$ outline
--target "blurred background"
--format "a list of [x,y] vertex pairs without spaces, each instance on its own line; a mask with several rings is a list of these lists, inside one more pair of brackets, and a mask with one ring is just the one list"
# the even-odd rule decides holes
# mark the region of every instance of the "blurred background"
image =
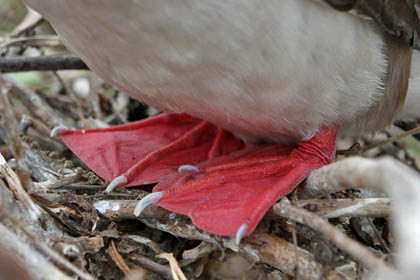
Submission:
[[11,32],[22,20],[28,11],[22,1],[18,0],[0,0],[0,35],[4,36],[7,32]]

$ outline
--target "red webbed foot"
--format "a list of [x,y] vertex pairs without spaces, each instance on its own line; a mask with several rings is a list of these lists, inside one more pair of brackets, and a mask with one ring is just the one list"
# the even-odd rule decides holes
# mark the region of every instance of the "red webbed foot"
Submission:
[[289,193],[313,170],[334,161],[337,126],[324,127],[312,138],[294,146],[282,145],[246,145],[231,134],[208,123],[184,114],[162,114],[162,115],[137,122],[105,129],[79,130],[65,130],[61,129],[57,132],[67,146],[102,178],[113,181],[110,186],[120,185],[129,186],[159,182],[152,193],[139,202],[135,211],[136,216],[148,205],[153,203],[171,211],[189,216],[197,227],[209,232],[220,235],[237,236],[237,241],[251,233],[268,209],[281,197]]
[[110,191],[118,185],[131,186],[155,183],[165,176],[176,171],[183,165],[194,165],[211,158],[241,149],[244,145],[242,141],[236,138],[231,134],[208,123],[185,114],[161,114],[161,115],[140,121],[103,129],[84,129],[72,130],[59,128],[55,131],[63,141],[84,163],[101,177],[112,182],[106,190]]

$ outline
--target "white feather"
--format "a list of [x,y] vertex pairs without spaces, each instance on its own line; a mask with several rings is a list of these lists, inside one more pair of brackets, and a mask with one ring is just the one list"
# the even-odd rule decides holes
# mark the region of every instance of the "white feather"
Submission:
[[338,12],[327,6],[308,0],[215,0],[211,1],[183,0],[174,1],[160,0],[149,1],[135,0],[116,1],[112,0],[91,1],[81,0],[27,0],[28,4],[47,18],[62,37],[66,45],[79,56],[100,76],[137,99],[159,108],[175,112],[185,112],[223,127],[245,138],[262,138],[283,142],[311,137],[322,125],[334,123],[348,123],[371,106],[382,92],[382,82],[386,68],[383,38],[372,24],[352,15]]

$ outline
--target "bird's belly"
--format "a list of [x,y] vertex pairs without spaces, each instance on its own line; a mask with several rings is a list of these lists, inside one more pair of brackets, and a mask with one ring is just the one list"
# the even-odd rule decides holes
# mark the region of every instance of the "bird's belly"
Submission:
[[[336,111],[318,100],[313,100],[312,104],[309,103],[310,97],[305,94],[298,94],[287,92],[285,88],[279,87],[272,89],[263,90],[265,83],[261,83],[260,89],[254,81],[253,91],[248,85],[242,87],[240,84],[235,84],[231,81],[225,81],[225,76],[215,77],[214,85],[219,89],[214,88],[210,83],[206,86],[202,79],[196,81],[192,84],[201,84],[200,88],[195,87],[187,88],[176,79],[168,85],[163,85],[151,94],[142,94],[138,91],[132,92],[132,96],[144,102],[164,111],[179,113],[184,112],[201,119],[208,121],[233,133],[247,141],[261,140],[288,143],[310,138],[318,129],[321,124],[327,125],[336,122],[338,117]],[[306,96],[308,100],[301,101]],[[326,116],[331,120],[325,120]]]
[[[164,0],[146,1],[130,1],[123,5],[116,1],[104,1],[99,5],[91,4],[87,1],[49,1],[39,7],[61,36],[67,46],[82,58],[101,77],[139,100],[159,108],[175,112],[185,112],[213,123],[246,138],[255,139],[267,139],[278,142],[288,142],[292,139],[307,139],[325,124],[350,122],[373,104],[380,93],[381,83],[384,75],[385,61],[381,37],[370,25],[351,15],[340,13],[308,0],[262,1],[258,0],[218,1],[203,1],[185,0],[172,2]],[[47,0],[27,0],[35,6]]]

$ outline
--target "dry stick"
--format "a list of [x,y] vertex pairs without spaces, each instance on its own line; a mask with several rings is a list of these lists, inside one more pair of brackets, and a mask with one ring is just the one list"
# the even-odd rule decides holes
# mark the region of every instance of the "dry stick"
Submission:
[[[295,261],[298,265],[299,256],[297,248],[298,248],[297,239],[296,228],[296,224],[297,223],[293,222],[292,233],[292,237],[293,243],[295,250],[294,254],[295,260]],[[295,270],[295,279],[299,279],[299,267],[297,266]]]
[[44,20],[41,15],[37,13],[31,9],[28,9],[28,12],[24,19],[19,23],[19,25],[14,28],[10,35],[13,37],[17,37],[25,33],[34,29],[40,24],[44,21]]
[[10,87],[10,94],[19,99],[28,110],[36,117],[40,119],[45,123],[51,128],[58,126],[65,126],[69,127],[66,121],[56,113],[54,109],[47,103],[35,92],[29,88],[18,85],[12,80],[5,77],[0,77],[0,84],[3,84],[4,87]]
[[169,280],[173,279],[172,276],[171,269],[167,266],[159,264],[143,256],[135,254],[131,254],[133,255],[130,255],[129,260],[133,263],[147,270],[155,273],[161,276],[166,279],[170,279]]
[[416,134],[420,133],[420,127],[416,127],[416,128],[411,129],[402,133],[398,135],[392,136],[384,140],[367,145],[362,147],[359,143],[356,143],[352,145],[349,149],[345,150],[337,150],[337,154],[340,155],[349,156],[356,155],[360,155],[370,150],[390,143],[395,142],[405,137]]
[[32,218],[35,219],[40,216],[40,211],[38,207],[32,200],[22,186],[18,177],[10,167],[7,163],[2,155],[0,153],[0,172],[6,179],[10,188],[16,197],[24,204]]
[[[0,100],[0,116],[2,120],[2,129],[4,129],[5,139],[16,160],[16,172],[22,185],[28,192],[33,191],[32,187],[33,187],[31,176],[35,174],[31,173],[28,166],[33,162],[27,162],[26,156],[29,149],[27,144],[23,142],[18,129],[20,126],[15,117],[12,105],[10,103],[8,95],[17,90],[12,83],[8,82],[0,77],[0,87],[1,91]],[[46,108],[40,108],[35,106],[42,104],[42,99],[40,102],[36,102],[36,96],[30,99],[34,104],[30,103],[31,108],[39,108],[34,111],[37,112],[46,112]],[[30,213],[35,214],[32,210]],[[51,108],[52,115],[54,113]],[[14,184],[18,187],[20,186]]]
[[70,70],[88,70],[88,68],[84,62],[79,58],[75,56],[71,55],[54,55],[50,56],[24,57],[0,58],[0,73],[14,72],[31,71],[47,71]]
[[115,246],[113,239],[111,242],[110,246],[107,250],[107,252],[108,254],[121,271],[123,272],[126,277],[132,273],[131,270],[126,263],[122,257]]
[[286,197],[272,207],[273,212],[282,217],[290,219],[303,224],[323,234],[327,239],[331,240],[334,244],[353,258],[368,268],[374,271],[383,270],[383,271],[388,270],[393,273],[396,273],[365,247],[348,237],[342,232],[322,218],[303,209],[292,206]]
[[178,262],[175,258],[172,253],[168,253],[164,252],[165,253],[161,253],[155,257],[165,259],[169,262],[172,275],[172,276],[174,279],[175,280],[187,280],[183,272],[179,266]]
[[391,252],[391,250],[388,245],[385,241],[381,234],[375,225],[374,226],[373,219],[371,218],[367,218],[367,220],[373,231],[376,238],[379,242],[382,247],[384,248],[385,252],[385,253],[390,254]]
[[10,39],[0,45],[0,49],[5,48],[12,46],[18,45],[33,46],[52,46],[50,47],[62,46],[62,44],[58,36],[56,35],[37,35],[39,36],[24,37],[20,38],[16,38]]
[[40,215],[40,212],[38,208],[33,202],[26,192],[22,184],[27,187],[29,187],[29,183],[28,181],[30,174],[27,168],[24,157],[24,146],[16,130],[18,126],[10,104],[8,98],[10,88],[3,85],[0,78],[0,115],[2,122],[1,126],[4,127],[6,134],[6,144],[8,144],[9,148],[14,155],[16,160],[16,171],[18,175],[11,169],[2,155],[0,153],[0,171],[5,177],[11,189],[17,197],[25,206],[28,209],[29,213],[34,219]]
[[[71,280],[75,277],[70,277],[65,274],[60,270],[53,264],[47,260],[47,258],[35,250],[30,246],[24,242],[12,231],[2,224],[0,224],[0,251],[4,253],[5,252],[12,252],[16,259],[18,265],[25,269],[31,276],[31,280],[54,280],[58,279],[65,280]],[[2,261],[4,257],[2,254]]]
[[416,128],[411,129],[402,133],[398,135],[392,136],[382,141],[377,142],[360,148],[360,149],[358,152],[361,154],[365,152],[380,146],[385,145],[392,142],[398,141],[398,140],[408,136],[420,133],[420,127],[416,127]]
[[214,243],[212,243],[202,241],[199,245],[189,250],[185,250],[182,254],[182,258],[185,260],[196,260],[203,257],[208,255],[218,248],[217,247]]
[[[22,126],[28,127],[26,128],[32,127],[40,133],[44,135],[49,135],[50,131],[50,130],[45,124],[29,115],[23,113],[17,109],[14,108],[14,113],[19,120],[20,118],[20,128],[24,127]],[[25,129],[21,129],[21,131],[25,131]],[[23,133],[26,134],[28,133]]]
[[101,89],[102,82],[94,73],[90,73],[89,79],[91,87],[90,86],[90,91],[89,95],[94,114],[95,114],[95,118],[100,120],[104,120],[104,115],[102,112],[100,102],[100,97],[99,93]]
[[78,117],[80,120],[84,120],[85,119],[83,111],[83,102],[81,99],[77,98],[74,92],[67,86],[65,82],[61,77],[56,71],[53,71],[52,73],[57,79],[65,93],[66,93],[77,106],[76,107],[76,113]]
[[[255,262],[260,262],[265,263],[277,269],[290,276],[295,276],[295,272],[298,267],[299,270],[299,280],[314,279],[321,279],[323,272],[323,268],[315,259],[311,253],[301,248],[297,247],[293,244],[281,238],[272,236],[263,232],[254,232],[253,234],[243,240],[239,248],[239,253],[245,257]],[[224,247],[234,250],[238,250],[231,244],[233,243],[227,241],[227,238],[223,238],[222,241]],[[297,251],[299,257],[296,263],[295,255]]]
[[298,200],[294,203],[297,207],[304,208],[315,214],[316,214],[325,218],[352,217],[383,217],[388,216],[391,212],[391,200],[388,198],[358,198],[356,199],[306,199]]
[[[177,215],[173,218],[171,213],[159,207],[153,206],[149,206],[143,211],[138,219],[150,227],[167,232],[175,236],[192,240],[201,240],[228,248],[239,253],[248,259],[257,262],[265,263],[293,277],[296,266],[299,266],[299,271],[300,279],[316,279],[322,277],[322,266],[317,262],[312,254],[301,248],[297,248],[292,244],[281,238],[273,237],[268,234],[260,232],[255,233],[242,241],[239,247],[236,244],[234,238],[221,238],[197,229],[187,220]],[[94,202],[94,207],[104,216],[111,220],[132,219],[136,219],[133,213],[136,201],[128,200],[103,200]],[[298,249],[299,259],[297,264],[293,255]]]
[[[4,210],[3,215],[7,217],[9,221],[17,227],[39,248],[50,257],[83,279],[87,279],[90,280],[95,278],[81,271],[76,267],[49,247],[49,246],[38,239],[30,233],[26,229],[20,222],[12,217],[7,216]],[[4,158],[0,154],[0,165],[2,169],[1,171],[6,178],[11,189],[15,190],[17,198],[29,208],[32,219],[35,220],[41,213],[39,209],[27,194],[21,185],[18,177],[8,165]],[[3,116],[9,125],[13,124],[17,127],[16,121],[12,115],[11,105],[8,102],[8,96],[10,87],[10,83],[6,83],[0,78],[1,91],[0,96],[1,100],[0,104],[3,112]],[[25,160],[23,154],[24,146],[16,144],[20,140],[15,131],[9,127],[7,127],[9,136],[12,142],[15,155],[17,162],[24,162]]]
[[[9,203],[4,203],[8,199],[7,194],[3,191],[7,191],[6,189],[2,189],[1,197],[4,204],[1,205],[0,212],[0,216],[6,219],[18,229],[27,237],[31,240],[36,247],[37,247],[52,260],[61,265],[70,271],[77,275],[82,279],[89,280],[94,280],[95,278],[84,272],[80,270],[66,259],[58,253],[52,249],[45,243],[39,239],[39,233],[31,227],[31,234],[25,227],[21,222],[22,218],[21,216],[19,221],[16,219],[14,214],[19,209],[16,204],[16,201],[9,199]],[[24,215],[21,210],[18,214]],[[5,186],[0,185],[0,187],[5,188]],[[61,238],[64,236],[60,236]]]
[[32,240],[36,246],[42,250],[45,254],[49,256],[49,258],[61,265],[78,276],[82,279],[89,280],[95,280],[96,278],[82,271],[54,250],[50,248],[47,244],[39,240],[25,229],[21,223],[13,218],[6,216],[10,222],[22,231],[28,238]]
[[163,252],[159,245],[150,239],[143,236],[135,235],[125,235],[124,237],[123,235],[123,240],[125,240],[131,242],[139,243],[143,245],[148,247],[150,249],[155,253],[158,254]]
[[[40,192],[44,192],[47,190],[59,189],[60,187],[64,186],[68,187],[68,185],[79,181],[82,177],[78,174],[70,174],[68,175],[56,176],[60,179],[54,179],[41,182],[34,182],[33,185],[33,190],[31,190],[31,194],[33,193]],[[43,169],[46,173],[50,173],[53,171],[51,170],[39,165],[33,165],[35,169],[36,168]],[[103,185],[101,189],[104,189]]]
[[[80,270],[48,246],[47,241],[50,245],[54,244],[53,240],[59,240],[71,244],[76,244],[75,240],[67,235],[67,234],[61,231],[61,227],[56,226],[56,222],[53,218],[41,211],[42,222],[29,216],[24,208],[20,199],[16,200],[6,186],[0,180],[0,201],[4,211],[0,214],[3,216],[22,232],[27,238],[28,243],[34,244],[40,249],[51,259],[61,264],[71,271],[85,279],[95,279]],[[54,278],[51,279],[61,279],[60,277]],[[45,226],[48,230],[44,230]]]
[[392,200],[393,204],[393,231],[395,232],[397,257],[396,260],[397,267],[403,272],[417,275],[420,271],[418,264],[420,257],[420,222],[420,177],[418,173],[394,159],[387,157],[376,160],[357,157],[351,157],[324,167],[311,173],[305,184],[304,189],[308,195],[317,196],[344,190],[350,188],[354,188],[358,189],[362,188],[388,194]]
[[4,158],[8,158],[12,156],[12,154],[8,146],[6,145],[0,145],[0,154],[4,155]]

